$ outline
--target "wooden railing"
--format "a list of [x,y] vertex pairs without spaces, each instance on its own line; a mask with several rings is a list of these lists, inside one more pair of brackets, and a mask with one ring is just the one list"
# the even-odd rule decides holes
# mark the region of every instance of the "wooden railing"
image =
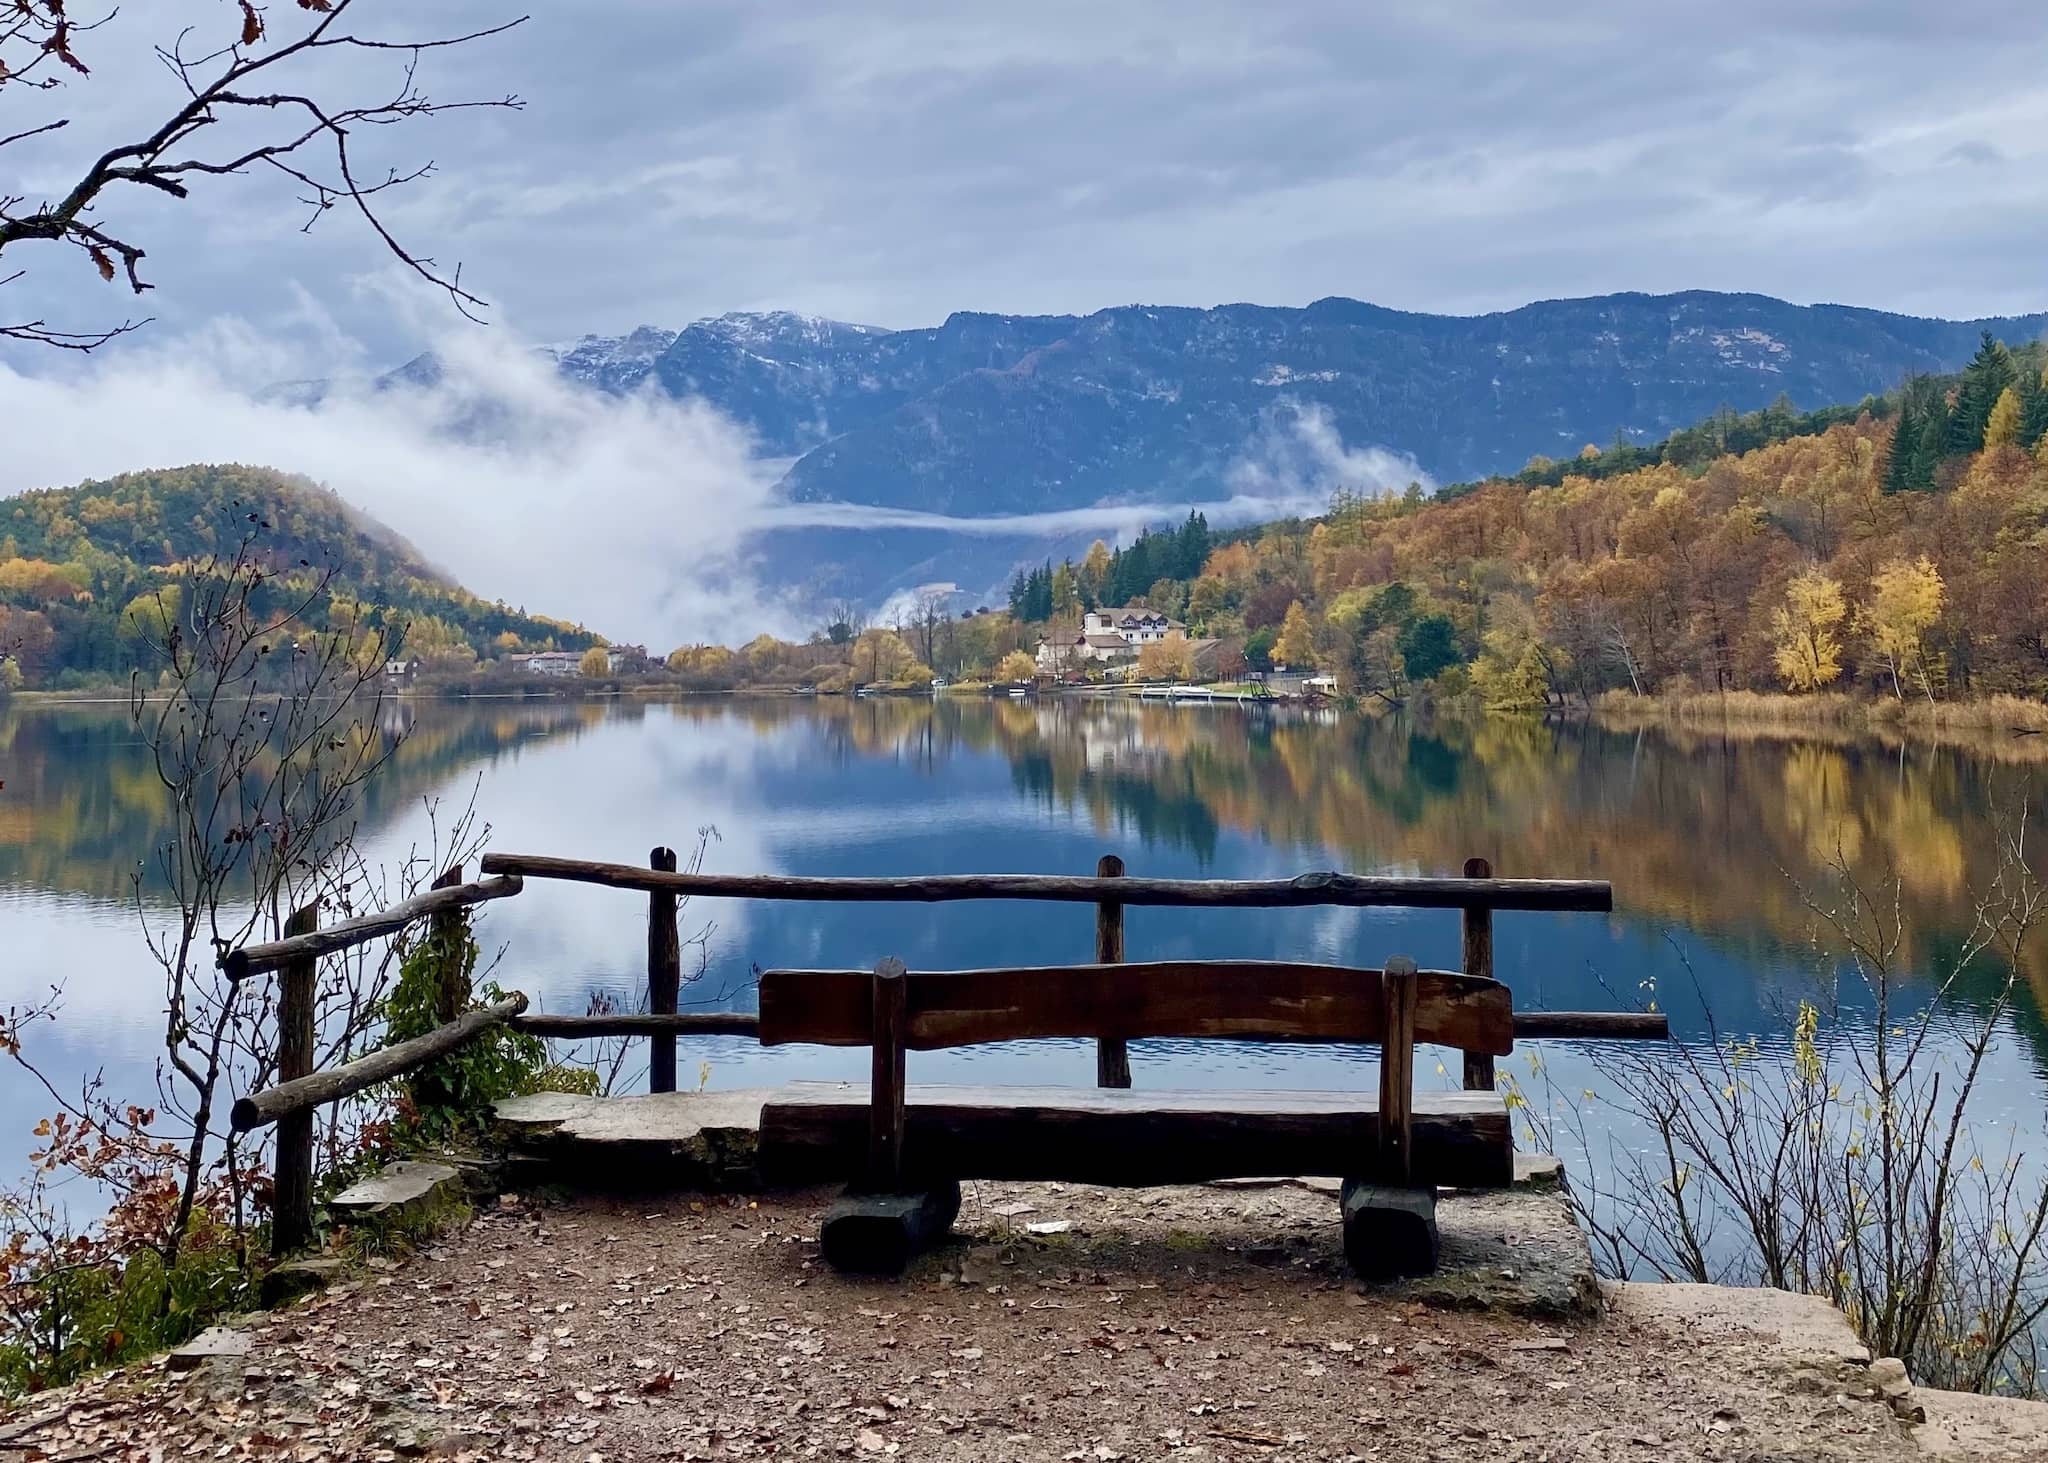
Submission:
[[[1292,879],[1218,880],[1127,877],[1120,857],[1103,855],[1093,876],[978,874],[895,877],[845,877],[680,873],[672,849],[656,848],[646,867],[511,853],[485,854],[484,873],[505,878],[565,880],[647,893],[649,900],[648,1014],[632,1016],[524,1016],[513,1024],[538,1034],[568,1038],[632,1035],[651,1039],[650,1091],[673,1091],[677,1034],[756,1035],[750,1018],[723,1013],[687,1013],[677,1011],[678,900],[686,896],[825,902],[944,902],[968,900],[1022,900],[1086,903],[1096,906],[1095,962],[1108,965],[1125,961],[1125,907],[1238,908],[1360,906],[1456,909],[1461,913],[1464,971],[1494,978],[1492,923],[1494,910],[1611,912],[1612,888],[1605,880],[1496,879],[1486,858],[1469,859],[1462,878],[1402,878],[1312,872]],[[1517,1035],[1530,1020],[1529,1035],[1571,1035],[1642,1038],[1669,1034],[1663,1016],[1604,1013],[1518,1014]],[[1097,1082],[1102,1087],[1131,1086],[1127,1043],[1107,1038],[1097,1042]],[[1462,1081],[1469,1090],[1489,1090],[1496,1084],[1493,1056],[1467,1052]]]
[[[649,1087],[655,1093],[676,1091],[676,1038],[683,1035],[759,1036],[759,1021],[750,1013],[679,1010],[681,980],[680,900],[689,896],[827,902],[1055,901],[1094,906],[1096,964],[1126,962],[1124,910],[1131,905],[1186,908],[1403,907],[1460,911],[1465,972],[1494,978],[1492,919],[1495,910],[1607,912],[1612,909],[1612,887],[1604,881],[1496,878],[1485,858],[1468,859],[1463,878],[1397,878],[1315,872],[1280,881],[1130,878],[1117,855],[1103,855],[1093,876],[982,874],[899,877],[825,877],[683,873],[671,848],[653,849],[647,867],[517,854],[487,854],[479,881],[465,883],[458,864],[429,891],[379,912],[319,928],[317,906],[295,912],[282,939],[226,953],[219,963],[236,982],[275,972],[278,977],[278,1081],[235,1102],[230,1119],[237,1132],[278,1125],[273,1251],[281,1255],[303,1245],[312,1234],[313,1122],[315,1109],[416,1070],[500,1024],[553,1039],[644,1037],[650,1041]],[[459,969],[448,972],[437,995],[434,1029],[323,1072],[314,1071],[317,959],[394,933],[424,918],[445,930],[463,909],[520,893],[527,879],[567,880],[641,892],[648,896],[647,1012],[585,1015],[527,1014],[524,994],[472,1011]],[[1516,1012],[1516,1037],[1664,1038],[1669,1028],[1661,1013]],[[1128,1088],[1132,1076],[1125,1042],[1106,1038],[1097,1042],[1097,1085]],[[1462,1078],[1467,1089],[1492,1089],[1493,1056],[1467,1051]]]

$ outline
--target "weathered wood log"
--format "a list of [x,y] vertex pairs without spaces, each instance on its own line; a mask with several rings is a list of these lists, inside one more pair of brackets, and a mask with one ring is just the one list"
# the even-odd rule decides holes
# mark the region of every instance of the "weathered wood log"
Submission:
[[[1462,912],[1462,970],[1471,975],[1495,978],[1492,910],[1486,906],[1468,906]],[[1467,1050],[1463,1057],[1463,1086],[1469,1090],[1492,1091],[1497,1080],[1492,1054]],[[1481,856],[1466,860],[1463,871],[1468,879],[1489,879],[1493,872],[1490,862]]]
[[[1095,962],[1104,965],[1121,964],[1125,958],[1123,904],[1118,900],[1104,899],[1097,903]],[[1129,1088],[1132,1084],[1127,1042],[1117,1037],[1102,1037],[1097,1040],[1097,1086],[1109,1088]],[[1124,861],[1116,855],[1103,855],[1098,862],[1097,879],[1121,879],[1124,874]]]
[[[998,1041],[1046,1038],[1230,1038],[1252,1040],[1378,1042],[1385,1031],[1380,972],[1346,967],[1255,961],[1175,961],[946,972],[913,971],[908,977],[909,1047],[924,1050]],[[871,1033],[870,976],[864,971],[770,971],[759,979],[760,1031],[763,1044],[865,1045]],[[1511,996],[1504,985],[1455,972],[1428,971],[1418,974],[1415,1040],[1505,1055],[1513,1049]]]
[[572,1040],[624,1036],[691,1035],[722,1035],[752,1038],[759,1036],[758,1016],[745,1012],[681,1012],[672,1014],[628,1013],[593,1015],[522,1014],[508,1023],[518,1030],[546,1038]]
[[282,967],[288,961],[306,955],[317,957],[357,945],[401,929],[422,916],[518,894],[523,881],[514,874],[443,889],[434,889],[379,911],[296,936],[230,951],[219,957],[219,965],[231,980],[238,981]]
[[[671,889],[680,895],[836,902],[939,902],[977,898],[1100,903],[1100,883],[1087,876],[980,874],[891,877],[825,877],[688,873],[658,874],[635,866],[496,852],[483,858],[485,872],[581,882],[632,890]],[[1116,895],[1125,906],[1220,907],[1383,906],[1458,909],[1477,904],[1497,909],[1606,912],[1612,910],[1612,890],[1605,880],[1468,880],[1456,878],[1401,878],[1313,872],[1285,880],[1203,880],[1124,878]]]
[[1514,1015],[1514,1034],[1519,1039],[1559,1038],[1665,1040],[1670,1036],[1668,1015],[1659,1012],[1574,1012],[1526,1011]]
[[872,1056],[870,1128],[865,1182],[871,1192],[888,1193],[900,1190],[904,1167],[907,1009],[905,968],[902,960],[891,957],[879,963],[872,974]]
[[[314,1112],[309,1108],[286,1115],[279,1124],[274,1159],[274,1181],[271,1250],[273,1258],[282,1258],[309,1244],[313,1236]],[[305,1079],[314,1069],[316,1035],[317,961],[310,955],[300,955],[281,969],[277,986],[277,1075],[282,1082]],[[296,910],[284,925],[287,937],[302,936],[318,927],[318,903]]]
[[821,1250],[828,1263],[838,1269],[855,1273],[899,1275],[913,1257],[944,1239],[957,1216],[961,1198],[958,1182],[940,1181],[909,1193],[848,1193],[829,1207],[821,1228]]
[[420,1036],[388,1046],[341,1066],[299,1077],[237,1099],[230,1120],[235,1131],[246,1131],[348,1096],[416,1069],[456,1049],[492,1026],[502,1024],[524,1011],[528,998],[517,992],[503,1001],[462,1014],[457,1020]]
[[1384,1014],[1381,1063],[1377,1166],[1371,1171],[1408,1184],[1412,1171],[1413,1074],[1417,1023],[1418,971],[1412,959],[1398,955],[1388,958],[1381,980]]
[[1440,1249],[1435,1188],[1380,1184],[1357,1178],[1346,1178],[1340,1192],[1344,1250],[1352,1269],[1363,1278],[1381,1280],[1433,1272],[1438,1263]]
[[[934,1179],[1062,1181],[1132,1187],[1269,1175],[1359,1177],[1378,1151],[1379,1109],[1375,1097],[1353,1093],[1129,1090],[1086,1088],[910,1086],[906,1093],[904,1185],[914,1191]],[[786,1185],[859,1180],[866,1162],[870,1098],[865,1084],[795,1083],[778,1090],[761,1110],[760,1165],[765,1178]],[[1414,1182],[1455,1187],[1506,1187],[1514,1174],[1507,1103],[1497,1094],[1431,1090],[1414,1097],[1411,1134]]]
[[[681,957],[678,898],[673,890],[657,889],[650,891],[647,939],[648,1005],[650,1013],[660,1016],[677,1012],[681,980]],[[672,1033],[655,1034],[650,1041],[649,1091],[656,1094],[676,1091],[676,1040]],[[674,849],[661,845],[650,852],[650,869],[673,874],[679,863]]]

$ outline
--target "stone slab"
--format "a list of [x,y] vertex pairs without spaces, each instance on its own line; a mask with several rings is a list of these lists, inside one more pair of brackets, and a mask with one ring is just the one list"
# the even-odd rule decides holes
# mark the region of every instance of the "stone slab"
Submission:
[[1565,1183],[1565,1173],[1561,1161],[1555,1155],[1517,1151],[1514,1156],[1514,1184],[1518,1187],[1541,1188],[1555,1188]]
[[1910,1397],[1925,1413],[1926,1421],[1912,1430],[1914,1440],[1928,1457],[1955,1463],[2037,1463],[2048,1456],[2048,1403],[2020,1399],[1915,1388]]
[[252,1339],[247,1333],[227,1327],[216,1327],[206,1329],[169,1353],[166,1359],[167,1368],[174,1372],[189,1372],[213,1361],[246,1359],[250,1353]]
[[761,1108],[773,1093],[766,1088],[694,1093],[645,1094],[611,1098],[544,1092],[496,1104],[493,1123],[504,1141],[522,1158],[545,1160],[547,1179],[593,1187],[647,1189],[651,1188],[744,1189],[759,1183],[756,1164]]
[[1674,1326],[1694,1334],[1746,1334],[1762,1339],[1790,1365],[1831,1366],[1838,1363],[1868,1364],[1869,1352],[1844,1315],[1824,1298],[1761,1287],[1739,1288],[1700,1284],[1602,1281],[1610,1312],[1619,1318]]
[[1382,1287],[1382,1291],[1441,1308],[1489,1310],[1547,1320],[1588,1319],[1601,1314],[1602,1296],[1586,1238],[1576,1222],[1568,1198],[1555,1188],[1536,1187],[1457,1194],[1441,1199],[1436,1210],[1440,1247],[1437,1271]]
[[393,1163],[344,1190],[329,1203],[330,1212],[339,1218],[364,1219],[388,1217],[396,1213],[427,1205],[446,1192],[455,1193],[462,1189],[462,1176],[454,1167],[439,1163],[402,1160]]

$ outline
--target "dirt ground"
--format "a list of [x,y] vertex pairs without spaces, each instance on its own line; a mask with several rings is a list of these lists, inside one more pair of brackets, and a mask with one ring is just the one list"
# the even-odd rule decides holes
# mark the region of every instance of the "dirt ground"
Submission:
[[795,1458],[1014,1460],[1592,1460],[1721,1459],[1768,1463],[1921,1458],[1919,1449],[1885,1405],[1856,1397],[1860,1368],[1804,1366],[1762,1353],[1756,1337],[1651,1317],[1563,1323],[1449,1309],[1362,1290],[1343,1267],[1333,1200],[1301,1189],[1110,1192],[1068,1186],[976,1186],[962,1211],[963,1239],[898,1281],[840,1279],[819,1264],[814,1237],[828,1194],[543,1202],[510,1198],[403,1263],[382,1262],[327,1294],[249,1321],[250,1354],[174,1375],[159,1365],[105,1377],[0,1418],[0,1460],[272,1458],[374,1460],[416,1457],[576,1460]]

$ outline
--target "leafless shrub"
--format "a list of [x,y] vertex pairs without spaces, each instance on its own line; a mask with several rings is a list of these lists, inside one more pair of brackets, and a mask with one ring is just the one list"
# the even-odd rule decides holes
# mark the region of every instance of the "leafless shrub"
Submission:
[[1828,891],[1801,890],[1815,923],[1820,972],[1778,1042],[1723,1036],[1602,1059],[1599,1069],[1609,1091],[1535,1108],[1518,1089],[1512,1097],[1541,1141],[1555,1143],[1561,1127],[1584,1161],[1573,1165],[1573,1195],[1604,1271],[1619,1276],[1772,1287],[1825,1296],[1842,1308],[1874,1352],[1904,1358],[1922,1383],[1966,1390],[2040,1392],[2041,1323],[2048,1314],[2048,1176],[1990,1117],[1984,1070],[2008,1025],[2024,976],[2023,946],[2043,915],[2043,887],[2028,866],[2025,821],[2001,829],[1997,871],[1976,897],[1968,935],[1934,960],[1912,960],[1900,879],[1870,889],[1838,858]]

